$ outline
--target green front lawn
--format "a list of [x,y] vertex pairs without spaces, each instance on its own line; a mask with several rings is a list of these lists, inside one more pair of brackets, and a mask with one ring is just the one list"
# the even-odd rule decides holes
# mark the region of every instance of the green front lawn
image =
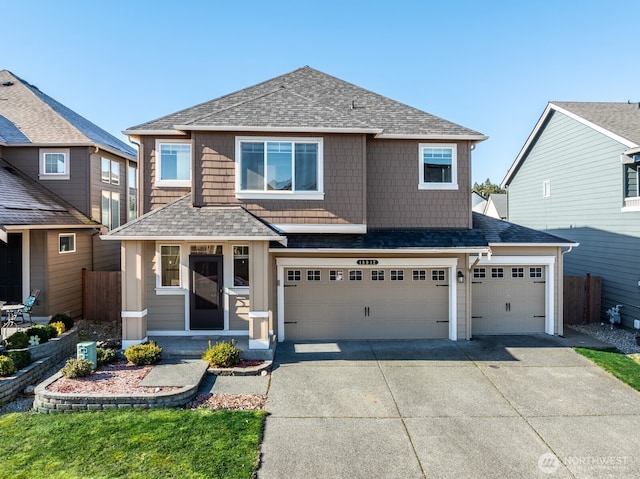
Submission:
[[0,416],[0,478],[56,478],[61,479],[84,478],[250,478],[257,466],[265,412],[251,411],[152,409],[47,415],[34,413],[17,413]]
[[640,365],[632,359],[621,353],[615,352],[576,347],[575,350],[595,363],[616,377],[640,392]]

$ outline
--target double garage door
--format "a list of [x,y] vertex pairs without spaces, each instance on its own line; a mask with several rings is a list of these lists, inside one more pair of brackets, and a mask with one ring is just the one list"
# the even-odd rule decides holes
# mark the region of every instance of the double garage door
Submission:
[[360,269],[356,268],[288,268],[284,270],[285,324],[286,340],[444,338],[448,338],[449,294],[449,269],[405,268]]
[[[286,340],[448,338],[449,334],[449,268],[399,268],[361,269],[348,267],[332,268],[296,268],[284,269],[284,318]],[[521,265],[515,266],[504,265],[473,268],[468,274],[472,288],[471,327],[472,335],[541,333],[545,331],[545,267]]]

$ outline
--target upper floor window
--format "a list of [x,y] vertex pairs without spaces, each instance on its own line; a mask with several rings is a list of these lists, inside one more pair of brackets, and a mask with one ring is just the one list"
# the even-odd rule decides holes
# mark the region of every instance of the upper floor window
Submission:
[[635,162],[636,157],[640,160],[640,155],[634,155],[632,159],[627,160],[626,157],[624,161],[635,161],[632,163],[627,163],[623,164],[623,171],[624,175],[623,179],[624,183],[624,202],[622,210],[623,212],[628,211],[640,211],[640,186],[638,170],[639,163]]
[[430,144],[423,143],[419,145],[419,189],[432,189],[436,190],[441,189],[458,189],[457,178],[457,145],[453,144],[442,144],[438,143]]
[[110,229],[114,229],[120,226],[120,194],[117,192],[106,191],[102,190],[101,213],[102,224]]
[[551,188],[550,181],[551,180],[544,180],[543,183],[543,198],[546,198],[551,196],[551,191],[550,186]]
[[106,158],[101,158],[101,179],[103,183],[110,183],[114,185],[120,185],[120,165],[117,161]]
[[136,218],[138,209],[137,204],[137,168],[128,165],[127,172],[127,221],[130,221]]
[[190,140],[174,140],[170,142],[166,142],[158,140],[156,143],[156,179],[155,184],[158,186],[181,187],[191,187],[191,145]]
[[267,199],[265,198],[323,199],[323,141],[319,138],[269,138],[237,137],[236,142],[236,197],[241,198]]
[[69,171],[70,151],[69,149],[40,149],[40,158],[39,179],[69,179],[70,175]]
[[59,235],[59,253],[62,254],[67,253],[71,253],[76,251],[76,233],[63,233]]

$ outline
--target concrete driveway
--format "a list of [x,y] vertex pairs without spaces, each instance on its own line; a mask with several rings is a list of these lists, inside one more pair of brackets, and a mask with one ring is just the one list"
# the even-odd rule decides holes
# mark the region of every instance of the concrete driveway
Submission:
[[514,336],[455,342],[444,340],[414,341],[344,341],[321,343],[284,343],[278,346],[267,406],[268,415],[262,448],[262,463],[257,475],[260,479],[327,478],[558,478],[640,478],[640,394],[600,369],[555,338],[544,336]]

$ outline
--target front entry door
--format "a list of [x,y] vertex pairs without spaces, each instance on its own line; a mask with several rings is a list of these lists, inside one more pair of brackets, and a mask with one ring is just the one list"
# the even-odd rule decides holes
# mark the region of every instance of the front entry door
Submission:
[[189,264],[191,276],[190,293],[190,330],[219,330],[224,329],[223,277],[222,264],[224,258],[220,255],[190,255]]
[[18,233],[9,233],[7,244],[0,239],[0,300],[18,303],[24,299],[22,296],[22,234]]

